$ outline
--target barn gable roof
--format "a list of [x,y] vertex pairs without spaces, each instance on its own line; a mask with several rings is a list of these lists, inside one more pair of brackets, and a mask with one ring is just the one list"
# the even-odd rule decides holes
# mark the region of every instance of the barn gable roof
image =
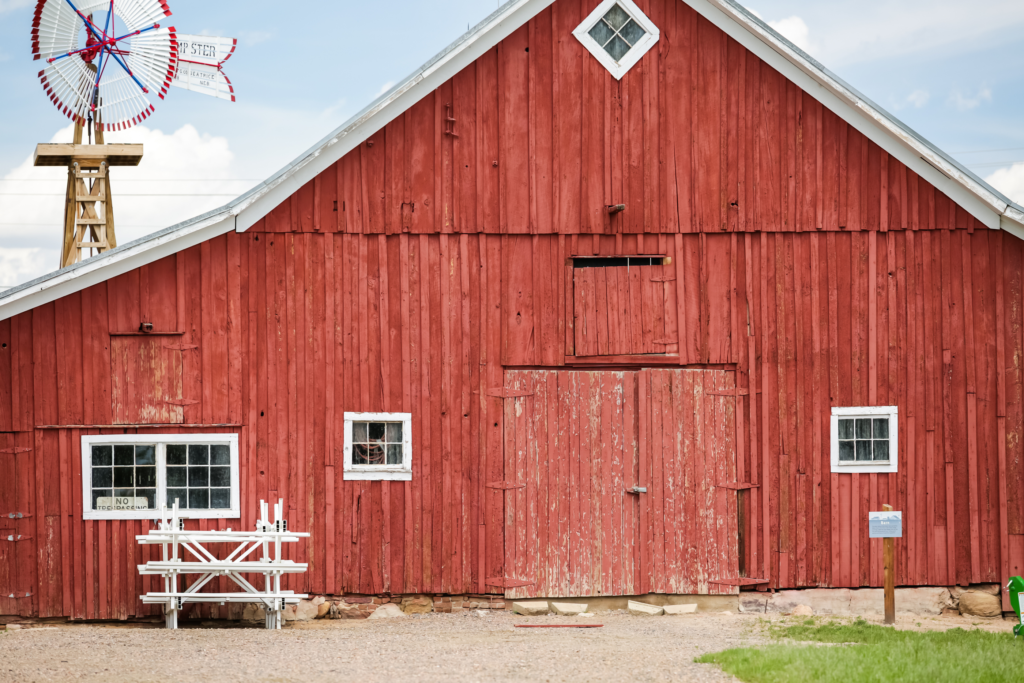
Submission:
[[[510,0],[406,78],[266,181],[221,208],[151,234],[98,256],[49,274],[0,294],[0,321],[233,230],[243,233],[312,179],[557,0]],[[1024,208],[1016,204],[839,78],[733,0],[681,0],[783,75],[949,197],[987,227],[1006,230],[1024,240]]]

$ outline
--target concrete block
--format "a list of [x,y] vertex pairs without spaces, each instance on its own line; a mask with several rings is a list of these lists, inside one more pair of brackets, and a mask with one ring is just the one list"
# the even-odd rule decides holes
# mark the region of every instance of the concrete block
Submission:
[[554,613],[560,615],[574,616],[582,613],[586,613],[587,609],[587,604],[573,603],[569,603],[551,602],[551,608]]
[[661,607],[629,600],[627,604],[627,607],[630,614],[640,616],[658,616],[664,614],[664,609]]
[[534,616],[548,614],[549,610],[547,601],[517,601],[512,603],[512,611],[517,614],[529,616]]
[[664,605],[663,610],[665,615],[674,615],[693,614],[697,613],[697,606],[696,602],[691,604],[669,605]]

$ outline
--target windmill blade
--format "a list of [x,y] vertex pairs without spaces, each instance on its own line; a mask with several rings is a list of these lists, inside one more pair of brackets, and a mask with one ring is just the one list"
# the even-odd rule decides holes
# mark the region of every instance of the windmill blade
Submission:
[[172,86],[234,102],[235,98],[232,84],[224,72],[215,66],[187,62],[179,59],[177,70],[171,82]]

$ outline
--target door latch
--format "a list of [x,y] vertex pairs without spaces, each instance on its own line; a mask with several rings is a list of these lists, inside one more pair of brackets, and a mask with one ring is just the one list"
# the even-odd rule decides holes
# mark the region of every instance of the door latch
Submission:
[[647,487],[633,486],[632,488],[624,490],[627,494],[638,494],[647,492]]

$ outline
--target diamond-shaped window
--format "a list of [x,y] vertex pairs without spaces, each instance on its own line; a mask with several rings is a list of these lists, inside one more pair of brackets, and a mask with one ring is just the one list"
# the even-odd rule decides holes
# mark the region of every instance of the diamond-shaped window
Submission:
[[591,53],[619,80],[658,40],[659,31],[631,0],[604,0],[573,33]]

